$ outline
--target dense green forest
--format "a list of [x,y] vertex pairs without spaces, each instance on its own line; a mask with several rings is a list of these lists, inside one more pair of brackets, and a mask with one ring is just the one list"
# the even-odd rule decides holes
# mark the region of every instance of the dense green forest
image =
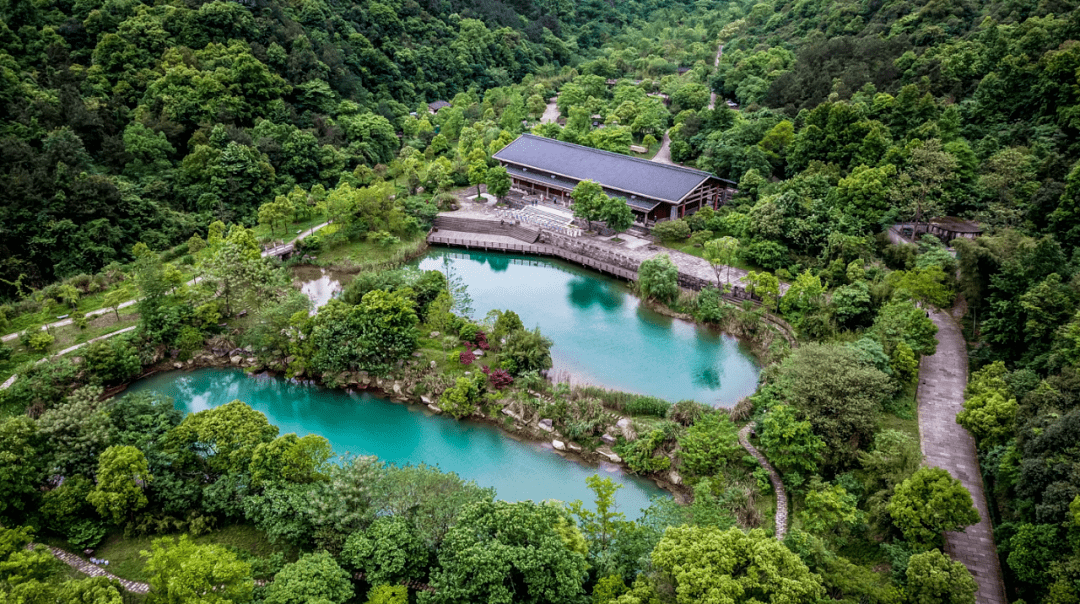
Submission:
[[[0,593],[19,602],[120,602],[119,589],[100,580],[71,580],[42,549],[23,551],[34,535],[71,548],[180,532],[198,537],[239,526],[272,543],[266,553],[169,538],[147,547],[146,575],[161,602],[187,585],[240,602],[616,602],[620,604],[729,601],[974,602],[974,585],[966,570],[940,553],[942,531],[960,529],[977,519],[962,486],[946,473],[921,467],[914,400],[920,357],[934,353],[936,329],[921,307],[957,308],[969,346],[970,380],[959,422],[976,440],[1010,600],[1071,604],[1080,592],[1080,47],[1080,13],[1073,2],[849,1],[617,2],[184,2],[6,1],[0,13],[0,332],[24,330],[17,345],[0,345],[0,368],[21,377],[0,395]],[[475,321],[452,275],[381,269],[417,252],[436,213],[455,206],[453,191],[468,185],[509,186],[490,155],[525,131],[626,154],[635,143],[654,153],[667,132],[672,159],[738,182],[739,194],[729,205],[658,225],[652,234],[674,250],[745,268],[764,308],[733,308],[715,288],[681,293],[671,261],[656,259],[641,267],[640,296],[749,338],[765,339],[762,314],[772,309],[795,329],[798,347],[774,340],[757,394],[732,412],[547,383],[550,341],[508,312]],[[158,397],[102,397],[156,363],[244,346],[267,368],[333,385],[342,372],[392,373],[415,352],[438,368],[414,377],[445,413],[463,417],[513,406],[594,447],[615,411],[633,417],[638,436],[615,445],[629,469],[647,476],[678,468],[694,503],[682,507],[658,500],[639,522],[627,522],[609,509],[614,486],[596,478],[597,507],[495,502],[491,492],[429,468],[395,468],[367,458],[334,463],[325,440],[283,434],[242,402],[184,418]],[[312,315],[281,263],[260,259],[260,245],[329,219],[332,224],[301,243],[301,252],[330,265],[351,249],[361,272],[340,298]],[[106,307],[138,330],[88,347],[81,361],[31,362],[56,349],[53,330],[34,331],[53,316]],[[760,505],[772,495],[765,476],[738,449],[735,423],[757,420],[757,441],[792,493],[792,529],[783,543],[772,538]],[[977,240],[893,245],[884,233],[891,224],[946,216],[976,219],[986,231]],[[537,123],[555,94],[561,123]],[[175,568],[209,556],[223,560],[220,568]],[[137,298],[137,315],[120,315],[120,303]],[[477,375],[473,348],[491,351]],[[452,103],[431,115],[427,102]]]

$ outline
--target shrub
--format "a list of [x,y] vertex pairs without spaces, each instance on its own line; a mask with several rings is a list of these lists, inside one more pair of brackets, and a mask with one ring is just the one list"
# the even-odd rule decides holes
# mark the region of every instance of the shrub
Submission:
[[476,379],[469,377],[458,377],[454,386],[444,391],[440,398],[439,407],[445,412],[459,419],[471,414],[475,409],[483,393]]
[[706,415],[712,414],[714,410],[710,407],[692,400],[684,400],[676,403],[668,408],[666,415],[667,419],[674,421],[684,426],[690,426]]
[[713,238],[713,234],[712,231],[706,230],[702,230],[693,234],[690,238],[690,243],[696,247],[702,247],[705,243]]
[[458,361],[463,365],[468,365],[472,364],[476,360],[476,355],[472,351],[472,347],[471,343],[466,343],[466,350],[459,353]]
[[29,336],[27,343],[28,347],[35,351],[44,352],[54,343],[55,339],[53,335],[45,331],[40,331]]
[[514,379],[506,370],[497,368],[493,370],[486,366],[484,366],[482,370],[484,374],[488,376],[489,385],[498,390],[501,390],[506,388],[513,384]]
[[652,233],[662,241],[679,241],[684,240],[690,237],[691,231],[690,227],[684,220],[679,219],[659,223],[652,229]]
[[663,429],[655,429],[645,437],[621,447],[620,453],[629,468],[633,471],[640,474],[659,472],[670,468],[671,460],[662,453],[654,457],[654,453],[667,439],[667,435]]
[[669,302],[675,299],[679,293],[678,282],[678,269],[666,253],[642,262],[638,270],[638,286],[643,297],[655,299],[661,302]]

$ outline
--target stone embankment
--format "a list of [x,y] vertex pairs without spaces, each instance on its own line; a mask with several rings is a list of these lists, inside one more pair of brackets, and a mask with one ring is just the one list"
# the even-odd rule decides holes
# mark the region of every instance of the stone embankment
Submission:
[[788,525],[788,499],[781,478],[762,453],[757,450],[748,440],[749,433],[755,426],[755,422],[750,422],[739,431],[738,436],[740,445],[752,455],[767,472],[776,496],[775,535],[778,540],[783,540],[786,534]]
[[[509,223],[492,214],[474,212],[464,216],[441,215],[436,218],[435,227],[427,241],[431,243],[500,251],[514,251],[556,256],[613,274],[630,275],[623,278],[635,280],[638,267],[646,260],[667,253],[679,270],[679,282],[682,287],[695,290],[722,283],[728,286],[727,298],[738,304],[745,300],[759,304],[761,299],[747,291],[741,283],[747,272],[735,267],[721,266],[719,277],[714,267],[702,258],[653,245],[623,247],[603,237],[570,237],[540,229],[537,237],[532,238],[536,230]],[[786,292],[789,284],[781,284],[781,291]],[[601,264],[589,263],[583,257]]]

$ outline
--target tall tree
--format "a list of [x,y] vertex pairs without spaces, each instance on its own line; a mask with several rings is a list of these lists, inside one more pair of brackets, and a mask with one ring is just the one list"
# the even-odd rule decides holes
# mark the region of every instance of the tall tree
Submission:
[[150,550],[139,553],[147,559],[145,567],[149,577],[150,593],[146,601],[151,604],[237,604],[250,601],[254,587],[249,563],[238,560],[235,553],[220,545],[197,545],[186,535],[181,535],[178,540],[171,537],[164,537],[154,540]]

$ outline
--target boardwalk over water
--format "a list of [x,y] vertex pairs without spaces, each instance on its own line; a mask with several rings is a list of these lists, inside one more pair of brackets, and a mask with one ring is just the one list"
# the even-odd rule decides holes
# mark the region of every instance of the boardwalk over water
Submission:
[[513,238],[467,233],[441,231],[432,233],[428,237],[428,243],[488,251],[493,251],[558,257],[623,279],[632,281],[637,279],[637,272],[616,266],[590,257],[565,250],[555,246],[539,243],[528,243],[511,240]]

